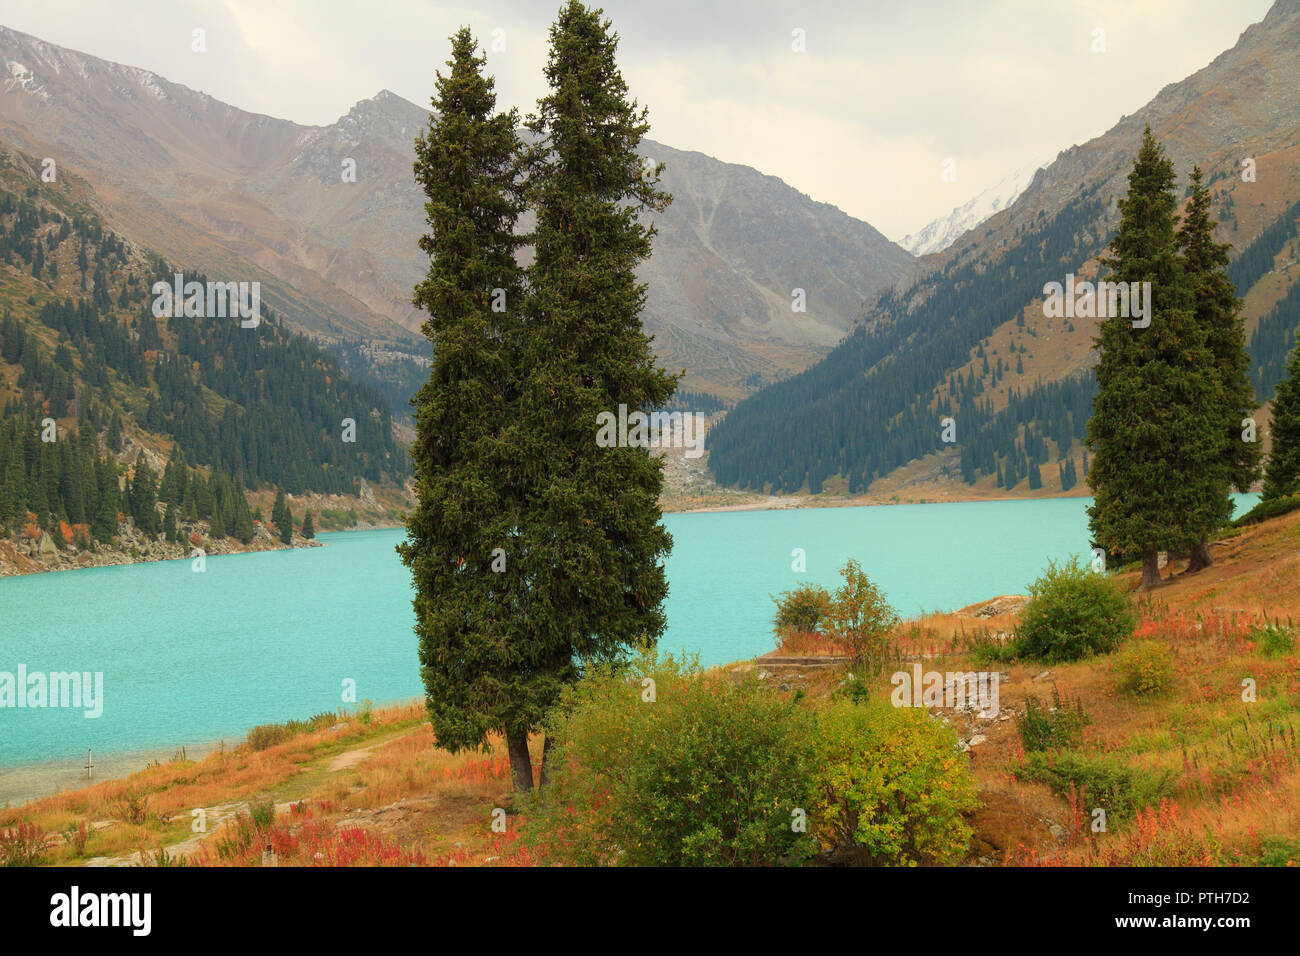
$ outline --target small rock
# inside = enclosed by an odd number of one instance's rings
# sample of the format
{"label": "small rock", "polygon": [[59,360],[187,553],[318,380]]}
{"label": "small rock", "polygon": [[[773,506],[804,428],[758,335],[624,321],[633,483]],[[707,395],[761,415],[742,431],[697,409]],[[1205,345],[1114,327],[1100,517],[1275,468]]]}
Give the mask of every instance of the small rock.
{"label": "small rock", "polygon": [[976,746],[985,743],[987,739],[985,735],[981,734],[975,734],[970,738],[969,743],[970,746]]}
{"label": "small rock", "polygon": [[1052,671],[1047,670],[1034,677],[1032,680],[1035,682],[1041,681],[1051,675]]}

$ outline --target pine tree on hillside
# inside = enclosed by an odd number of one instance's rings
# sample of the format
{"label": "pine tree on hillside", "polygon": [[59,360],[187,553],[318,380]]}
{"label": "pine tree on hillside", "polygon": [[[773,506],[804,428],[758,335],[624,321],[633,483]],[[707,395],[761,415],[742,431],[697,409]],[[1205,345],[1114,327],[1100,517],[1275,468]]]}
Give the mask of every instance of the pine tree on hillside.
{"label": "pine tree on hillside", "polygon": [[231,515],[230,534],[242,543],[247,544],[251,542],[253,534],[252,514],[245,495],[242,481],[236,477],[233,483],[231,503]]}
{"label": "pine tree on hillside", "polygon": [[120,493],[116,466],[110,458],[106,458],[97,469],[98,501],[97,509],[92,525],[92,535],[96,541],[106,542],[118,534],[118,514],[120,510]]}
{"label": "pine tree on hillside", "polygon": [[652,167],[636,151],[648,128],[647,113],[631,99],[615,60],[618,38],[600,12],[570,0],[552,26],[546,76],[550,88],[527,125],[538,138],[530,169],[530,202],[537,214],[523,356],[526,395],[514,445],[537,488],[523,517],[519,567],[530,584],[527,620],[538,663],[555,683],[576,680],[576,660],[622,660],[636,643],[655,644],[666,624],[662,603],[668,590],[662,561],[673,543],[661,520],[662,461],[641,447],[611,445],[607,415],[650,411],[668,402],[678,378],[658,368],[640,317],[647,293],[634,270],[651,254],[654,229],[642,220],[648,210],[663,211],[672,198],[656,187],[661,166]]}
{"label": "pine tree on hillside", "polygon": [[[415,289],[413,302],[429,314],[421,330],[435,347],[429,377],[414,399],[416,438],[410,449],[418,500],[407,521],[408,539],[397,550],[411,571],[416,593],[413,603],[427,709],[439,746],[452,751],[481,747],[493,731],[506,736],[516,790],[533,787],[526,738],[559,688],[547,674],[525,622],[528,604],[517,536],[524,457],[503,440],[511,420],[519,417],[518,337],[523,285],[516,254],[524,240],[513,231],[523,208],[516,112],[495,113],[494,81],[481,74],[484,61],[468,28],[452,36],[448,74],[437,73],[429,127],[417,137],[414,175],[424,193],[428,231],[418,242],[429,258],[428,275]],[[494,550],[504,549],[504,571]]]}
{"label": "pine tree on hillside", "polygon": [[214,508],[211,514],[209,528],[209,536],[213,539],[220,539],[227,536],[227,532],[226,527],[219,510]]}
{"label": "pine tree on hillside", "polygon": [[130,512],[136,523],[137,528],[143,533],[152,536],[159,533],[160,524],[156,506],[157,498],[155,477],[142,451],[138,455],[131,482],[129,499],[130,505]]}
{"label": "pine tree on hillside", "polygon": [[[1244,322],[1234,283],[1226,273],[1229,245],[1214,242],[1215,221],[1211,215],[1211,197],[1199,167],[1194,167],[1191,176],[1191,196],[1175,240],[1182,257],[1182,268],[1193,293],[1196,321],[1206,334],[1206,343],[1213,355],[1220,386],[1217,409],[1226,438],[1226,451],[1232,485],[1240,492],[1247,492],[1260,475],[1261,443],[1243,440],[1243,421],[1255,412],[1257,405],[1249,378],[1250,358],[1246,345]],[[1208,534],[1192,547],[1188,571],[1200,570],[1211,563],[1207,542]]]}
{"label": "pine tree on hillside", "polygon": [[301,534],[304,539],[311,540],[315,538],[313,519],[311,510],[307,510],[304,516]]}
{"label": "pine tree on hillside", "polygon": [[277,530],[278,536],[283,543],[287,544],[291,542],[292,534],[292,516],[282,489],[277,489],[276,497],[272,508],[271,519]]}
{"label": "pine tree on hillside", "polygon": [[169,502],[165,506],[162,525],[162,529],[167,542],[172,543],[179,541],[179,535],[175,511],[176,506]]}
{"label": "pine tree on hillside", "polygon": [[1231,514],[1227,436],[1218,403],[1219,382],[1206,333],[1195,320],[1195,302],[1175,247],[1174,168],[1148,127],[1129,179],[1129,193],[1120,203],[1121,221],[1108,258],[1101,260],[1113,282],[1151,283],[1149,326],[1134,328],[1134,318],[1118,315],[1102,318],[1095,343],[1101,352],[1096,372],[1098,387],[1086,436],[1093,455],[1088,475],[1095,499],[1089,510],[1092,538],[1111,555],[1142,555],[1144,590],[1159,585],[1158,552],[1192,548]]}
{"label": "pine tree on hillside", "polygon": [[1261,500],[1270,500],[1300,493],[1300,340],[1298,340],[1289,360],[1286,378],[1277,385],[1271,405],[1272,415],[1271,433],[1272,443],[1266,470]]}

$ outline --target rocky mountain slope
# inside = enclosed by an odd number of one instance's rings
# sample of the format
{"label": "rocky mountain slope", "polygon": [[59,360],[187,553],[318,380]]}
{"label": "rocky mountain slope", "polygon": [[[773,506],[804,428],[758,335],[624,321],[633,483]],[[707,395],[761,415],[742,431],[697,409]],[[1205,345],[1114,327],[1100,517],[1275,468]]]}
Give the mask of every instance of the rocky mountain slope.
{"label": "rocky mountain slope", "polygon": [[[1148,122],[1174,162],[1183,186],[1194,163],[1204,168],[1220,224],[1218,239],[1233,244],[1233,277],[1243,298],[1257,397],[1266,403],[1300,320],[1300,49],[1300,0],[1278,0],[1262,21],[1245,31],[1234,46],[1185,80],[1169,85],[1133,116],[1122,117],[1108,133],[1063,152],[1036,175],[1018,200],[974,229],[875,302],[862,326],[817,365],[740,403],[714,431],[710,462],[720,482],[771,492],[826,491],[876,492],[875,483],[904,472],[1018,496],[1068,492],[1087,470],[1079,447],[1091,402],[1094,320],[1053,318],[1043,314],[1043,284],[1096,275],[1097,261],[1118,221],[1117,200],[1127,192],[1127,176]],[[942,442],[939,416],[956,415],[960,438]]]}
{"label": "rocky mountain slope", "polygon": [[[0,137],[30,155],[55,158],[59,168],[85,178],[109,227],[174,260],[190,263],[218,276],[263,281],[265,302],[294,322],[324,336],[410,341],[421,320],[410,304],[411,289],[428,266],[415,241],[424,228],[422,199],[411,176],[414,136],[427,119],[427,110],[387,91],[360,102],[330,127],[307,126],[243,111],[151,73],[69,50],[0,26]],[[667,164],[662,181],[677,199],[660,217],[655,254],[642,271],[650,290],[645,320],[666,366],[689,371],[685,387],[734,399],[810,363],[843,336],[875,293],[893,284],[910,267],[911,257],[870,226],[759,172],[646,140],[642,152]],[[806,313],[791,308],[795,288],[805,290]]]}

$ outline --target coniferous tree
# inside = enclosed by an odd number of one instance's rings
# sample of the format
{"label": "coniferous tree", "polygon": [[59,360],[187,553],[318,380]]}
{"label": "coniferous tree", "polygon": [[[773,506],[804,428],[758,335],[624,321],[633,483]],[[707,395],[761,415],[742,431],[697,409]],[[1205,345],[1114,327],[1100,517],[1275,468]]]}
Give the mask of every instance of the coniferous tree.
{"label": "coniferous tree", "polygon": [[165,538],[168,543],[174,543],[179,541],[179,534],[175,512],[176,506],[169,502],[165,506],[162,524],[162,528]]}
{"label": "coniferous tree", "polygon": [[1271,431],[1272,443],[1268,460],[1261,500],[1269,500],[1300,493],[1300,341],[1298,341],[1290,357],[1286,377],[1277,385],[1271,405],[1272,417]]}
{"label": "coniferous tree", "polygon": [[1121,221],[1108,258],[1102,260],[1114,282],[1150,283],[1149,327],[1134,327],[1135,318],[1120,314],[1103,318],[1095,344],[1099,347],[1098,388],[1086,437],[1093,454],[1089,475],[1095,502],[1089,509],[1092,538],[1111,555],[1142,555],[1144,590],[1159,584],[1158,557],[1161,550],[1189,549],[1231,514],[1227,438],[1218,409],[1219,382],[1205,332],[1194,319],[1195,303],[1175,247],[1174,166],[1147,127],[1129,181],[1128,195],[1120,201]]}
{"label": "coniferous tree", "polygon": [[570,0],[551,29],[546,78],[550,87],[528,125],[537,138],[530,171],[530,202],[537,214],[524,340],[525,401],[517,432],[535,488],[523,517],[521,560],[516,563],[529,582],[528,626],[538,649],[538,663],[554,681],[573,681],[577,661],[622,660],[636,643],[654,645],[666,625],[662,604],[668,589],[662,562],[673,541],[661,522],[662,460],[651,457],[630,426],[626,446],[609,424],[625,405],[629,416],[662,407],[674,392],[677,378],[658,368],[640,319],[647,288],[636,280],[635,268],[651,254],[654,228],[641,219],[647,210],[663,211],[672,197],[656,188],[661,166],[644,161],[636,150],[648,129],[647,112],[631,99],[615,60],[618,38],[600,12]]}
{"label": "coniferous tree", "polygon": [[129,500],[131,513],[140,531],[148,535],[156,535],[160,529],[156,506],[157,498],[155,477],[146,460],[142,450],[138,455],[132,479]]}
{"label": "coniferous tree", "polygon": [[283,523],[277,522],[277,527],[279,531],[280,540],[287,545],[292,544],[293,526],[293,519],[290,506],[286,503],[283,508],[282,517]]}
{"label": "coniferous tree", "polygon": [[[1240,492],[1247,492],[1259,476],[1261,447],[1258,441],[1244,439],[1245,419],[1256,410],[1255,394],[1249,380],[1250,356],[1246,348],[1244,322],[1234,284],[1226,272],[1229,245],[1214,242],[1215,221],[1211,215],[1211,198],[1199,167],[1194,167],[1191,176],[1191,195],[1176,241],[1182,256],[1182,268],[1192,291],[1196,320],[1205,333],[1219,381],[1216,409],[1226,436],[1225,449],[1231,484]],[[1208,533],[1192,547],[1188,571],[1200,570],[1211,563],[1207,542]]]}
{"label": "coniferous tree", "polygon": [[271,513],[271,521],[275,526],[280,540],[284,543],[290,543],[292,532],[292,518],[282,489],[278,489]]}
{"label": "coniferous tree", "polygon": [[209,534],[211,538],[216,539],[227,537],[227,531],[219,509],[214,508],[211,514],[209,528]]}
{"label": "coniferous tree", "polygon": [[98,505],[92,527],[92,535],[96,540],[106,542],[118,534],[118,516],[120,509],[120,492],[116,466],[110,458],[106,458],[99,467],[97,476],[98,492]]}
{"label": "coniferous tree", "polygon": [[[253,533],[252,514],[245,495],[242,480],[235,478],[231,492],[231,519],[229,529],[230,534],[242,543],[247,544],[253,539]],[[291,528],[291,522],[286,524]]]}
{"label": "coniferous tree", "polygon": [[307,510],[304,516],[302,530],[302,535],[304,539],[311,540],[315,538],[314,528],[312,514],[311,510]]}
{"label": "coniferous tree", "polygon": [[[521,400],[518,364],[522,277],[515,255],[524,240],[513,231],[523,207],[517,113],[496,113],[492,79],[482,76],[484,61],[468,28],[454,34],[448,74],[438,73],[430,125],[417,137],[414,175],[424,193],[429,232],[419,240],[430,261],[427,277],[416,287],[413,302],[430,314],[421,329],[435,348],[429,376],[414,400],[416,437],[410,449],[418,501],[407,520],[408,540],[397,549],[412,573],[416,594],[413,602],[427,710],[439,745],[452,751],[483,746],[490,732],[506,735],[516,790],[533,787],[526,740],[559,689],[526,623],[528,604],[518,545],[525,455],[503,440]],[[493,553],[504,549],[504,571]]]}

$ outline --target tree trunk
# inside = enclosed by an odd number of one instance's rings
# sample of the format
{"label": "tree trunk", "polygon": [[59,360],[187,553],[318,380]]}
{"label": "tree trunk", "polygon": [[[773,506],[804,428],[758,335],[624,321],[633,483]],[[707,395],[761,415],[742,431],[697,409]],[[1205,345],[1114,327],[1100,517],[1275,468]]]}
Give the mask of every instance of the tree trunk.
{"label": "tree trunk", "polygon": [[539,785],[540,789],[544,790],[548,787],[550,780],[550,772],[553,762],[552,757],[554,740],[549,734],[545,738],[543,746]]}
{"label": "tree trunk", "polygon": [[1146,591],[1151,590],[1159,586],[1162,582],[1159,572],[1159,552],[1154,549],[1145,549],[1143,553],[1143,564],[1141,590]]}
{"label": "tree trunk", "polygon": [[533,778],[531,758],[528,747],[528,735],[526,731],[507,729],[506,737],[515,793],[527,793],[533,791]]}
{"label": "tree trunk", "polygon": [[1190,573],[1202,570],[1208,567],[1212,564],[1212,560],[1208,550],[1208,542],[1202,541],[1192,547],[1189,558],[1189,563],[1184,573]]}

